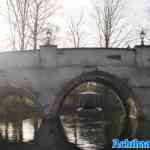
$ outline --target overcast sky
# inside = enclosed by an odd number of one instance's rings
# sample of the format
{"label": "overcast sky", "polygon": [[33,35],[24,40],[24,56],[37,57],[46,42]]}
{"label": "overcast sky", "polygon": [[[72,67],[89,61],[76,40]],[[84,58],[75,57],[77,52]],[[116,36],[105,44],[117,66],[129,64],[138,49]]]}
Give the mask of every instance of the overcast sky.
{"label": "overcast sky", "polygon": [[[131,16],[132,20],[140,25],[145,25],[146,21],[146,12],[148,8],[150,5],[150,0],[123,0],[125,5],[126,5],[125,8],[126,6],[128,10],[127,13],[126,11],[127,15]],[[78,11],[76,10],[81,10],[86,11],[91,9],[92,7],[91,2],[93,1],[91,0],[62,0],[63,7],[65,12],[68,13],[75,13]],[[138,19],[142,19],[142,21],[140,20]],[[98,0],[101,1],[103,0]]]}
{"label": "overcast sky", "polygon": [[[128,23],[128,24],[132,25],[133,29],[135,33],[134,37],[135,36],[140,36],[138,35],[142,27],[145,29],[145,32],[148,32],[147,29],[149,27],[150,17],[148,20],[148,8],[149,10],[149,15],[150,13],[150,0],[123,0],[123,2],[125,6],[124,14]],[[94,0],[62,0],[64,11],[65,16],[66,14],[75,16],[79,16],[77,15],[80,14],[80,11],[85,13],[86,14],[90,15],[90,12],[91,14],[93,8],[92,5],[92,4]],[[98,1],[102,1],[104,0],[100,0]]]}
{"label": "overcast sky", "polygon": [[[150,0],[122,0],[125,1],[126,9],[125,15],[128,16],[128,20],[130,24],[131,24],[137,28],[138,26],[139,28],[142,27],[147,28],[148,24],[148,9],[150,6]],[[93,0],[60,0],[60,2],[62,6],[63,9],[62,14],[62,20],[58,16],[57,23],[61,25],[63,18],[64,20],[63,15],[67,15],[78,16],[80,11],[85,12],[83,13],[87,14],[91,11],[92,7],[91,2]],[[3,17],[3,20],[0,16],[0,50],[7,48],[7,40],[8,40],[7,36],[9,33],[7,22]],[[3,8],[3,3],[7,0],[0,0],[0,8]],[[103,0],[98,0],[101,1]]]}

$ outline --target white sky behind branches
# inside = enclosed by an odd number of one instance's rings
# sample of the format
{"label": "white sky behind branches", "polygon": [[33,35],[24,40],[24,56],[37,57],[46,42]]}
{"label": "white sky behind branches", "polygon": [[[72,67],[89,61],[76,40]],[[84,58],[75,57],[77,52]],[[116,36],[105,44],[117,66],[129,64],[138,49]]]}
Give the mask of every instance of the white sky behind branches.
{"label": "white sky behind branches", "polygon": [[[125,4],[126,9],[125,13],[124,13],[128,20],[128,24],[131,24],[134,28],[135,26],[135,33],[139,31],[136,31],[142,27],[146,28],[145,29],[147,33],[150,20],[150,16],[148,19],[148,8],[149,10],[149,15],[150,13],[150,0],[123,0]],[[92,0],[60,0],[60,4],[62,5],[62,14],[58,14],[60,15],[57,17],[55,17],[55,21],[58,26],[60,26],[61,30],[60,37],[60,41],[64,39],[63,36],[64,36],[65,24],[65,16],[69,16],[78,17],[80,13],[81,12],[85,14],[86,19],[90,17],[90,13],[92,8],[92,3],[91,5]],[[7,19],[4,17],[0,17],[0,50],[2,51],[9,48],[8,40],[9,30],[7,22]],[[0,13],[4,13],[5,15],[5,12],[3,12],[4,6],[5,8],[4,3],[7,1],[5,0],[0,0]],[[60,42],[60,45],[62,46],[64,45]],[[88,26],[87,28],[87,33],[88,31]],[[103,0],[98,0],[101,1]]]}

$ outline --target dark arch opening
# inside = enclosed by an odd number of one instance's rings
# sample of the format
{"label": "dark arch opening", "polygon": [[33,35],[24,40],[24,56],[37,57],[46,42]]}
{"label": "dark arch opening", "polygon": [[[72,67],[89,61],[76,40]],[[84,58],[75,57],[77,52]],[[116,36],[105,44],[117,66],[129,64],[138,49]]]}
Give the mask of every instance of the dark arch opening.
{"label": "dark arch opening", "polygon": [[138,129],[138,119],[140,115],[141,109],[140,106],[132,89],[126,82],[115,76],[105,72],[101,71],[92,71],[94,72],[89,72],[83,73],[77,77],[68,82],[58,93],[56,96],[56,98],[55,103],[53,109],[54,109],[53,112],[55,112],[56,117],[59,117],[61,109],[63,105],[65,99],[68,94],[75,88],[81,84],[87,82],[95,82],[103,84],[109,87],[117,93],[117,94],[120,98],[122,102],[127,115],[126,116],[123,129],[124,129],[120,136],[117,138],[135,138],[136,136],[136,132]]}
{"label": "dark arch opening", "polygon": [[6,86],[4,87],[0,87],[0,137],[0,143],[6,142],[7,143],[6,148],[10,146],[12,142],[15,148],[24,145],[21,143],[27,143],[33,141],[38,131],[40,124],[40,120],[43,115],[42,116],[42,111],[41,106],[37,100],[37,96],[36,93],[31,90],[24,88],[18,88],[10,86]]}

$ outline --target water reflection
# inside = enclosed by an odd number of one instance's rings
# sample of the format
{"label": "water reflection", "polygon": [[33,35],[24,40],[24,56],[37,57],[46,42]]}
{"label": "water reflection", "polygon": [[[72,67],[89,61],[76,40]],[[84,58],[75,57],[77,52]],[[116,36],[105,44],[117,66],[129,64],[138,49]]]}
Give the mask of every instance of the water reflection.
{"label": "water reflection", "polygon": [[81,148],[86,150],[89,149],[102,149],[106,145],[113,139],[111,138],[117,137],[121,134],[122,130],[122,121],[120,118],[120,114],[119,114],[115,117],[117,118],[113,117],[113,120],[105,120],[103,116],[103,112],[97,112],[93,114],[92,112],[86,112],[84,115],[79,113],[67,115],[66,114],[60,117],[63,125],[65,129],[66,134],[70,142],[71,142],[78,145]]}
{"label": "water reflection", "polygon": [[[37,134],[36,138],[34,138],[34,128],[33,120],[25,120],[23,123],[23,139],[25,143],[20,143],[14,144],[6,142],[7,141],[0,142],[0,146],[2,149],[15,150],[45,150],[49,149],[56,150],[91,150],[99,150],[104,147],[105,144],[107,144],[107,140],[105,136],[105,128],[107,123],[106,122],[101,120],[93,122],[91,117],[89,120],[88,120],[82,117],[79,118],[77,115],[75,119],[75,117],[70,115],[71,116],[62,116],[60,121],[59,119],[53,120],[44,119],[42,122]],[[14,133],[16,133],[13,128],[11,123],[9,123],[8,128],[8,139],[10,139],[11,140],[15,138],[13,137]],[[1,133],[4,137],[5,135],[5,128],[6,130],[5,124],[1,123],[0,125],[1,129]],[[148,130],[145,133],[149,133],[150,130]],[[141,127],[141,133],[143,129]],[[34,139],[31,143],[30,139],[31,140]],[[142,132],[144,138],[144,132],[143,133]],[[147,136],[146,139],[148,139]],[[146,131],[146,127],[145,130]]]}
{"label": "water reflection", "polygon": [[76,117],[69,115],[71,116],[67,115],[69,116],[62,116],[61,119],[62,122],[68,138],[70,142],[75,143],[73,144],[79,145],[77,146],[86,150],[93,149],[104,148],[105,143],[106,145],[104,138],[105,140],[105,131],[104,127],[106,122],[102,120],[98,120],[93,122],[93,119],[88,119],[84,117],[79,118],[78,116],[74,116]]}
{"label": "water reflection", "polygon": [[[27,119],[22,122],[22,127],[23,128],[16,126],[20,124],[16,123],[10,122],[6,124],[2,122],[0,124],[0,133],[1,141],[14,142],[20,143],[24,142],[28,143],[32,141],[33,143],[37,141],[41,143],[41,136],[44,132],[44,141],[50,141],[53,143],[48,147],[52,147],[57,150],[59,146],[58,143],[62,143],[63,142],[64,143],[64,147],[77,148],[77,149],[81,148],[86,149],[92,149],[103,148],[104,146],[105,141],[103,141],[104,137],[104,128],[105,122],[103,121],[98,120],[94,122],[92,120],[93,118],[90,119],[90,116],[88,120],[84,117],[79,118],[76,114],[76,116],[62,116],[61,119],[61,123],[59,119],[50,121],[51,120],[43,120],[42,124],[41,124],[41,120],[38,120],[38,126],[37,124],[38,130],[40,126],[40,129],[38,134],[39,136],[36,140],[35,137],[35,130],[34,126],[35,122],[31,119]],[[53,145],[55,145],[56,142],[57,147]],[[46,136],[47,133],[51,133],[49,134]],[[46,144],[41,144],[44,145]],[[59,138],[59,142],[58,141]]]}
{"label": "water reflection", "polygon": [[39,121],[38,121],[42,114],[37,103],[35,103],[34,99],[31,97],[29,97],[21,95],[17,95],[13,94],[15,95],[9,95],[3,98],[1,98],[0,105],[0,135],[1,141],[6,141],[19,143],[26,142],[33,140],[35,136],[39,126]]}
{"label": "water reflection", "polygon": [[35,121],[31,119],[25,119],[27,120],[23,120],[20,124],[18,121],[14,122],[10,122],[4,123],[5,122],[0,122],[0,140],[3,140],[13,142],[28,142],[34,140],[35,135],[40,125],[40,121],[41,122],[38,118],[37,123],[37,127],[35,127]]}

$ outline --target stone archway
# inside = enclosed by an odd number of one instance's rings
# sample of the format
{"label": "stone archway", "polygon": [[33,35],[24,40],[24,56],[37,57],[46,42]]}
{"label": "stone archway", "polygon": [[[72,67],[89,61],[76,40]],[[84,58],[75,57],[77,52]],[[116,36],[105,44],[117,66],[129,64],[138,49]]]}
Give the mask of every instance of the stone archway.
{"label": "stone archway", "polygon": [[33,100],[34,103],[38,106],[39,106],[39,109],[41,107],[40,104],[37,99],[38,99],[38,95],[30,89],[24,88],[18,88],[10,86],[2,86],[4,87],[0,87],[0,99],[2,99],[8,96],[25,96]]}
{"label": "stone archway", "polygon": [[[138,129],[138,120],[140,112],[142,112],[141,109],[141,108],[132,89],[126,82],[115,76],[105,72],[101,71],[92,71],[94,72],[89,72],[83,73],[77,77],[68,82],[58,93],[56,96],[55,103],[53,106],[53,112],[56,117],[58,117],[62,106],[64,102],[66,96],[75,88],[81,84],[85,82],[89,82],[91,81],[99,83],[101,83],[108,86],[115,91],[120,98],[122,102],[127,115],[126,116],[124,125],[124,129],[121,135],[120,134],[120,138],[126,137],[127,138],[133,138],[136,136],[136,132]],[[134,120],[134,124],[133,122]]]}
{"label": "stone archway", "polygon": [[[38,117],[40,118],[42,115],[42,110],[40,105],[38,101],[37,100],[37,94],[30,89],[24,88],[23,87],[19,88],[10,86],[0,86],[0,107],[1,105],[0,112],[0,120],[1,124],[4,124],[5,130],[5,132],[2,128],[2,126],[0,126],[1,132],[0,134],[4,136],[1,136],[2,139],[5,138],[5,140],[11,141],[11,139],[8,139],[9,132],[9,125],[11,125],[12,130],[14,130],[15,131],[11,133],[13,137],[14,137],[13,142],[25,142],[22,140],[25,138],[27,139],[29,137],[25,137],[23,138],[24,134],[25,133],[23,128],[24,124],[23,122],[28,119],[33,121],[33,123],[32,125],[34,129],[33,135],[33,139],[38,130]],[[1,133],[6,132],[4,135]]]}

